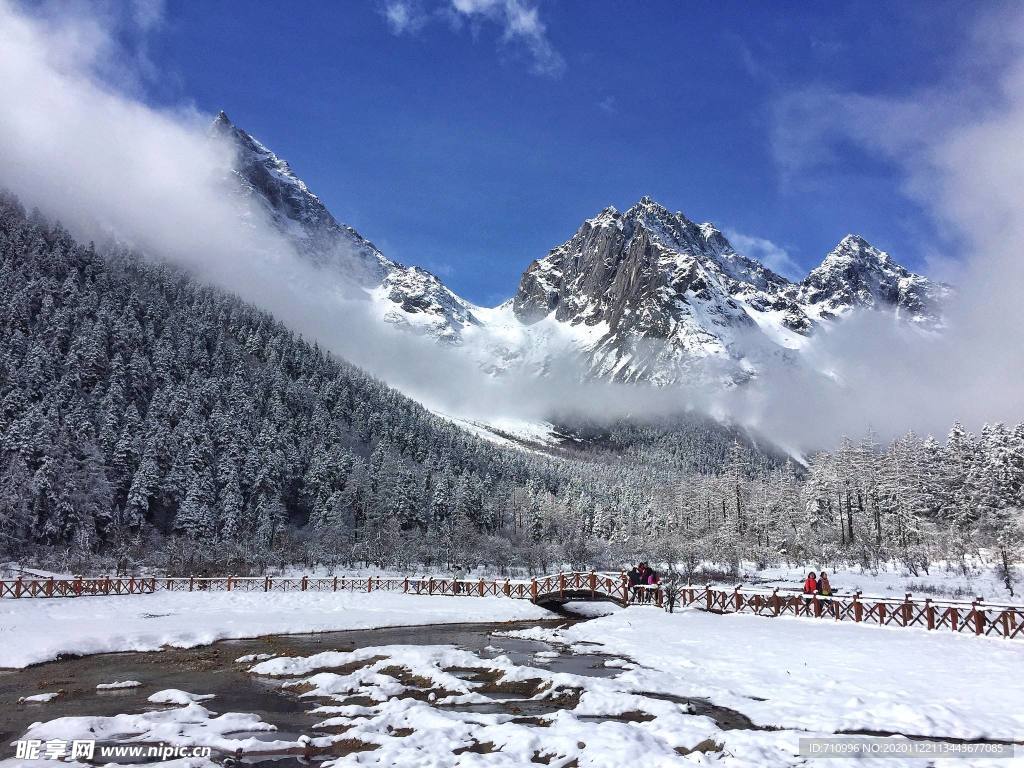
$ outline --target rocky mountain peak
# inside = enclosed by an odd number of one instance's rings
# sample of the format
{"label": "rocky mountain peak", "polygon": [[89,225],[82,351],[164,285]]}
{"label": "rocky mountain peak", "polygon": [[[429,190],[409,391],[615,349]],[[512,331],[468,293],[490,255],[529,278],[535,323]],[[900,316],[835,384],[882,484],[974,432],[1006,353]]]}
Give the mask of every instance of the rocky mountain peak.
{"label": "rocky mountain peak", "polygon": [[627,218],[638,218],[646,214],[651,214],[663,217],[669,217],[673,215],[671,211],[661,204],[649,196],[645,195],[633,205],[628,208],[624,215]]}
{"label": "rocky mountain peak", "polygon": [[464,327],[477,323],[469,304],[453,293],[435,276],[421,268],[410,268],[386,258],[373,244],[353,228],[337,221],[323,203],[293,171],[289,164],[244,130],[233,124],[225,112],[220,111],[210,128],[212,135],[227,140],[235,148],[236,154],[231,182],[236,193],[243,195],[265,212],[268,220],[303,258],[335,274],[343,285],[354,286],[376,304],[380,314],[387,322],[408,327],[415,332],[429,334],[449,343],[459,343]]}
{"label": "rocky mountain peak", "polygon": [[583,224],[570,239],[527,268],[513,302],[514,315],[527,326],[549,318],[577,331],[594,375],[623,379],[644,378],[666,381],[694,376],[693,360],[708,360],[731,381],[739,381],[756,370],[755,358],[793,355],[820,324],[855,307],[890,308],[916,322],[935,321],[938,289],[925,278],[911,273],[859,235],[847,235],[801,283],[795,284],[756,261],[737,252],[721,231],[710,222],[699,224],[645,196],[621,213],[611,206]]}
{"label": "rocky mountain peak", "polygon": [[881,308],[892,309],[916,322],[935,323],[939,318],[939,304],[948,291],[948,287],[932,281],[905,268],[861,236],[850,233],[840,241],[824,259],[800,284],[800,297],[813,313],[828,317],[842,314],[856,307]]}
{"label": "rocky mountain peak", "polygon": [[[264,200],[273,213],[309,227],[337,228],[341,227],[322,203],[293,172],[289,164],[244,130],[233,124],[224,111],[220,111],[211,126],[211,133],[230,142],[236,152],[235,171],[243,185]],[[350,235],[355,232],[347,228]]]}
{"label": "rocky mountain peak", "polygon": [[838,264],[855,263],[870,268],[887,268],[904,269],[899,265],[893,262],[889,254],[875,247],[862,236],[854,234],[848,234],[839,242],[835,248],[826,255],[823,264]]}

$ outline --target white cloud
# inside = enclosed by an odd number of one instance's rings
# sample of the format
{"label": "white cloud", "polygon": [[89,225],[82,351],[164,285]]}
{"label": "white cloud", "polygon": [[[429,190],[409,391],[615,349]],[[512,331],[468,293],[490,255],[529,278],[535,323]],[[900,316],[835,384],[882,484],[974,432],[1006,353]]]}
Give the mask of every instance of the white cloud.
{"label": "white cloud", "polygon": [[555,76],[561,74],[565,66],[564,59],[548,39],[546,26],[541,19],[537,6],[530,0],[449,0],[432,13],[426,11],[419,0],[387,0],[383,7],[383,15],[391,31],[397,35],[417,32],[433,17],[440,18],[447,15],[457,32],[464,22],[472,25],[489,24],[496,25],[500,30],[502,44],[522,48],[529,55],[532,71],[537,74]]}
{"label": "white cloud", "polygon": [[785,248],[765,238],[747,235],[731,229],[724,229],[724,234],[739,253],[759,261],[776,273],[791,279],[799,279],[803,277],[804,270],[798,265]]}
{"label": "white cloud", "polygon": [[385,19],[392,32],[397,35],[410,34],[417,32],[429,20],[420,3],[415,0],[389,0],[384,5],[382,11]]}
{"label": "white cloud", "polygon": [[384,376],[395,374],[399,384],[444,386],[424,372],[434,360],[439,377],[456,369],[437,346],[385,326],[370,314],[365,292],[345,283],[337,273],[325,274],[305,259],[270,225],[259,205],[249,205],[230,182],[234,158],[233,148],[209,136],[210,119],[189,109],[156,110],[101,77],[103,58],[118,45],[105,37],[111,31],[102,18],[62,18],[28,14],[8,0],[0,0],[0,116],[0,188],[10,189],[28,207],[36,207],[68,228],[79,240],[116,241],[148,257],[172,261],[270,311],[301,334],[318,339],[323,346]]}
{"label": "white cloud", "polygon": [[[818,419],[890,427],[894,422],[923,431],[943,429],[955,417],[977,424],[987,420],[1024,420],[1024,328],[1019,321],[1024,282],[1024,141],[1024,13],[1019,6],[1002,6],[966,29],[964,50],[950,54],[950,69],[941,80],[897,98],[814,87],[787,94],[776,105],[772,147],[785,183],[822,184],[851,145],[891,164],[903,175],[903,191],[933,217],[945,247],[923,243],[931,262],[949,269],[951,257],[958,261],[957,296],[948,306],[947,327],[939,336],[927,338],[866,320],[844,324],[812,345],[824,365],[833,365],[844,383],[841,392],[829,397],[823,390],[796,386],[787,387],[802,416],[816,411]],[[796,412],[782,408],[775,417],[798,419]]]}
{"label": "white cloud", "polygon": [[529,0],[450,0],[453,13],[472,21],[487,21],[499,25],[502,30],[502,40],[506,43],[519,44],[525,47],[532,59],[532,69],[536,74],[559,75],[564,70],[565,61],[548,40],[546,26],[540,18],[537,7]]}

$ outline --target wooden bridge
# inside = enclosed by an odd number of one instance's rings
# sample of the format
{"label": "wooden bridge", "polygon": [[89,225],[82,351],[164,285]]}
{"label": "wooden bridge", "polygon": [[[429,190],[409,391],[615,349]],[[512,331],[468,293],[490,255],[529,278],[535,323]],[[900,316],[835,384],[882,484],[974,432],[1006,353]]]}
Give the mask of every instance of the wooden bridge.
{"label": "wooden bridge", "polygon": [[648,605],[667,608],[686,607],[717,613],[750,613],[762,616],[791,616],[899,627],[909,627],[1024,640],[1024,606],[989,604],[979,597],[972,601],[914,600],[909,592],[903,599],[865,596],[859,592],[823,599],[817,596],[808,597],[796,590],[735,588],[687,585],[683,587],[651,586],[630,586],[625,574],[567,572],[525,580],[495,579],[460,579],[429,577],[324,577],[306,576],[284,577],[170,577],[22,578],[0,581],[0,599],[44,598],[147,594],[159,591],[180,592],[396,592],[419,595],[458,596],[493,596],[529,600],[539,605],[551,607],[574,601],[608,601],[623,605]]}

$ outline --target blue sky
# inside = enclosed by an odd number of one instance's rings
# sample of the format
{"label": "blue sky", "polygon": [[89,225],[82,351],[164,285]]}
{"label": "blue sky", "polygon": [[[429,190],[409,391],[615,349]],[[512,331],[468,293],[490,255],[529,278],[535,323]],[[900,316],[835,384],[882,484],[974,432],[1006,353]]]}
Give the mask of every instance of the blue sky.
{"label": "blue sky", "polygon": [[146,45],[152,72],[143,85],[146,99],[157,106],[191,103],[212,116],[219,108],[285,158],[339,219],[356,227],[392,258],[432,269],[459,293],[477,302],[495,303],[512,294],[525,265],[570,237],[582,221],[610,203],[622,209],[646,194],[696,220],[762,240],[760,253],[788,263],[792,277],[813,266],[848,232],[858,232],[911,268],[925,269],[925,259],[948,246],[926,213],[905,195],[901,170],[852,142],[836,141],[823,151],[799,131],[830,103],[802,98],[808,94],[841,92],[885,99],[915,99],[947,78],[977,6],[968,3],[542,2],[523,0],[455,0],[285,4],[170,1]]}

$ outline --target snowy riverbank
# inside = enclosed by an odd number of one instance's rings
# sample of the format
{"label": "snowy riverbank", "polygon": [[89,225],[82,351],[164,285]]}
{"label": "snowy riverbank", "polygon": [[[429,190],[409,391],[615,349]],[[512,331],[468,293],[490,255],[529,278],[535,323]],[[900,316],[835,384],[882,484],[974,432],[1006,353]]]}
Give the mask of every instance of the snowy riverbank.
{"label": "snowy riverbank", "polygon": [[719,615],[693,610],[670,614],[653,608],[635,607],[560,630],[536,628],[513,635],[579,645],[578,649],[627,656],[642,666],[629,673],[640,690],[663,690],[677,695],[703,697],[743,713],[759,726],[825,732],[861,729],[950,738],[1020,740],[1024,729],[1024,687],[1018,684],[1012,670],[1024,669],[1024,643],[999,639],[791,618],[770,618],[739,614]]}
{"label": "snowy riverbank", "polygon": [[128,650],[150,651],[169,646],[185,648],[208,644],[222,639],[252,637],[270,634],[313,632],[425,624],[508,621],[553,618],[553,614],[526,601],[501,598],[420,596],[386,593],[195,593],[160,592],[147,595],[19,600],[0,600],[0,667],[19,668],[67,654],[79,655]]}
{"label": "snowy riverbank", "polygon": [[[204,651],[168,652],[158,671],[124,655],[98,659],[102,675],[85,661],[64,663],[69,674],[88,684],[64,703],[22,704],[40,708],[16,732],[37,740],[99,737],[109,744],[156,742],[212,746],[227,755],[237,748],[295,754],[307,746],[333,758],[334,767],[364,764],[446,766],[572,764],[609,768],[633,764],[667,766],[695,762],[747,767],[805,765],[799,740],[873,732],[905,745],[909,739],[1019,741],[1024,728],[1024,693],[1011,674],[1024,663],[1024,643],[993,638],[845,624],[801,618],[711,614],[687,608],[672,615],[650,607],[583,604],[602,616],[574,625],[421,629],[409,638],[387,629],[365,633],[356,641],[265,638],[208,657],[195,669],[186,658]],[[550,617],[532,604],[500,598],[417,597],[398,594],[159,593],[151,596],[5,603],[24,609],[24,620],[0,622],[2,654],[39,652],[52,655],[59,648],[152,648],[166,642],[186,647],[220,638],[285,631]],[[303,701],[303,715],[269,706],[242,674]],[[115,679],[139,681],[115,700],[94,689]],[[914,767],[919,759],[858,760],[857,765]],[[25,671],[24,693],[41,687],[27,678],[45,668]],[[986,760],[970,758],[935,764],[986,765]],[[815,764],[840,766],[848,760],[814,760]],[[25,764],[9,759],[1,767]]]}

